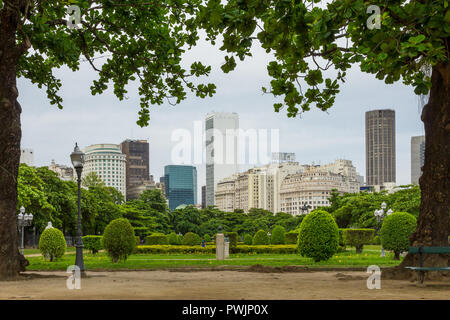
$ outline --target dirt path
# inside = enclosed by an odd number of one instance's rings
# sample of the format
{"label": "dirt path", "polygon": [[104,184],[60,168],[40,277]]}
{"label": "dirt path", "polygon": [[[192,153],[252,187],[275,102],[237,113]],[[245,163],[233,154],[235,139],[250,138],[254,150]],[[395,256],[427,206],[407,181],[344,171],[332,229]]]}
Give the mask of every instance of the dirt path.
{"label": "dirt path", "polygon": [[450,282],[428,282],[425,287],[418,287],[414,282],[394,280],[382,280],[380,290],[370,290],[365,286],[368,274],[364,272],[347,271],[339,272],[334,271],[320,272],[274,273],[263,273],[232,271],[203,271],[189,272],[175,271],[160,271],[96,272],[88,272],[88,278],[82,279],[80,290],[68,290],[66,286],[67,273],[61,272],[26,272],[28,279],[8,282],[0,282],[0,299],[163,299],[195,300],[200,299],[229,299],[233,300],[250,299],[370,299],[450,299]]}

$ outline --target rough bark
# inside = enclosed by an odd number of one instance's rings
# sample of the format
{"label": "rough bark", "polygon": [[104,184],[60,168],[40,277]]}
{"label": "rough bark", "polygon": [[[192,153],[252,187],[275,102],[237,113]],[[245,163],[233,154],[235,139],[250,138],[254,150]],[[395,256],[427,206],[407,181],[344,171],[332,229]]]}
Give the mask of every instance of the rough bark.
{"label": "rough bark", "polygon": [[[417,229],[410,239],[412,246],[449,246],[448,237],[450,233],[450,63],[442,63],[432,68],[432,87],[428,103],[424,106],[421,117],[425,127],[425,162],[422,168],[423,173],[419,180],[421,191],[421,203]],[[419,266],[418,255],[408,254],[398,267],[388,270],[386,276],[390,278],[407,278],[414,277],[415,273],[403,268],[407,266]],[[432,254],[424,256],[423,266],[450,266],[450,255],[442,255]],[[434,272],[427,274],[427,278],[440,278],[448,276],[448,272]]]}
{"label": "rough bark", "polygon": [[0,13],[0,124],[0,280],[7,280],[16,278],[20,271],[24,271],[28,261],[18,252],[18,236],[16,220],[17,200],[17,180],[20,157],[21,127],[20,123],[21,105],[17,102],[18,92],[16,85],[16,68],[18,59],[23,52],[24,47],[16,45],[16,32],[19,21],[19,14],[13,10],[3,9]]}

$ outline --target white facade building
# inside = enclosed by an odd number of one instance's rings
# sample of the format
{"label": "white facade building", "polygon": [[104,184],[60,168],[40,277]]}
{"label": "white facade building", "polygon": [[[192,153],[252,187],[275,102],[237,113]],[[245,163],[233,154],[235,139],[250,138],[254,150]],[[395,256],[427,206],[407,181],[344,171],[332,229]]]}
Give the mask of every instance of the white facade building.
{"label": "white facade building", "polygon": [[227,138],[227,132],[236,132],[239,128],[239,118],[237,113],[232,113],[214,112],[206,115],[205,123],[206,139],[206,205],[215,205],[215,190],[218,182],[224,178],[239,172],[238,157],[238,136]]}
{"label": "white facade building", "polygon": [[20,163],[23,163],[29,166],[33,166],[34,164],[34,153],[33,149],[27,148],[23,148],[25,149],[21,149]]}
{"label": "white facade building", "polygon": [[94,144],[82,150],[85,154],[85,163],[82,174],[82,178],[94,171],[107,186],[113,187],[122,193],[126,197],[126,155],[121,152],[120,145],[112,144]]}
{"label": "white facade building", "polygon": [[[360,185],[355,168],[350,160],[337,160],[333,163],[324,165],[301,165],[297,162],[273,163],[265,166],[253,168],[243,173],[234,174],[220,181],[217,185],[215,196],[216,205],[220,210],[229,212],[239,208],[246,212],[252,208],[264,209],[274,213],[282,211],[294,215],[305,214],[318,207],[331,205],[327,199],[331,196],[331,192],[334,188],[340,193],[359,193]],[[302,209],[309,205],[309,210]]]}
{"label": "white facade building", "polygon": [[71,181],[75,179],[76,173],[74,173],[74,168],[63,165],[56,164],[54,160],[52,160],[51,165],[48,166],[48,169],[58,174],[58,177],[63,180],[67,181]]}

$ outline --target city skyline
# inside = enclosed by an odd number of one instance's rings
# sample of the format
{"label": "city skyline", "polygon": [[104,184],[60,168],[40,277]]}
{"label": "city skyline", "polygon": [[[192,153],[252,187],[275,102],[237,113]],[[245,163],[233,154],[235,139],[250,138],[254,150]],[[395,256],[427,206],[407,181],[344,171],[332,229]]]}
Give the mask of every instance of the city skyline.
{"label": "city skyline", "polygon": [[[366,111],[382,108],[390,108],[396,111],[396,129],[397,185],[410,184],[410,136],[424,135],[424,131],[418,108],[418,99],[412,88],[401,84],[386,85],[371,75],[361,73],[358,68],[351,68],[334,106],[325,113],[313,107],[310,111],[293,118],[287,118],[284,108],[278,113],[274,113],[272,103],[279,101],[270,95],[263,95],[260,88],[268,83],[267,71],[260,65],[265,65],[269,58],[262,49],[254,50],[254,58],[243,64],[238,64],[237,71],[224,75],[220,69],[223,56],[207,54],[213,51],[204,45],[189,51],[186,66],[198,55],[205,56],[212,66],[211,81],[217,83],[217,94],[212,98],[201,99],[188,94],[189,99],[174,107],[167,104],[149,109],[151,118],[149,127],[141,128],[136,124],[139,101],[134,90],[136,85],[132,84],[126,100],[118,101],[109,89],[103,96],[90,96],[89,87],[95,76],[86,63],[82,65],[75,82],[69,69],[64,68],[55,72],[63,79],[62,93],[65,107],[62,111],[51,106],[43,92],[26,80],[18,79],[21,90],[29,94],[20,96],[23,130],[21,148],[33,148],[35,166],[48,166],[52,159],[63,165],[70,165],[70,154],[76,141],[83,146],[100,143],[119,143],[126,139],[147,139],[150,145],[150,174],[157,178],[163,176],[164,166],[170,164],[170,152],[175,143],[170,141],[172,132],[178,128],[192,130],[193,121],[204,121],[205,115],[213,110],[219,112],[235,112],[239,114],[241,128],[280,129],[280,151],[294,152],[299,163],[328,163],[340,158],[351,159],[359,173],[365,174],[365,158],[364,115]],[[205,183],[205,165],[197,165],[199,186]],[[201,199],[201,191],[199,187],[197,199]],[[249,169],[242,167],[240,171]]]}

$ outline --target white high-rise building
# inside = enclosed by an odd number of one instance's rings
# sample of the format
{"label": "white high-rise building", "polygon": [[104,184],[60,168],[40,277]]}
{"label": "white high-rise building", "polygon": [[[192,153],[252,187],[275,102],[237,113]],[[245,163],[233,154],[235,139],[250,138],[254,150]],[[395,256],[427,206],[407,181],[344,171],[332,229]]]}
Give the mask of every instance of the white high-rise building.
{"label": "white high-rise building", "polygon": [[206,115],[205,123],[206,139],[206,205],[215,205],[215,190],[218,182],[224,178],[239,172],[238,159],[238,135],[232,136],[226,133],[235,132],[239,129],[239,118],[237,113],[232,113],[214,112]]}
{"label": "white high-rise building", "polygon": [[124,198],[126,195],[126,155],[121,152],[120,145],[112,144],[94,144],[83,149],[85,156],[85,163],[82,174],[82,178],[92,172],[95,172],[107,186],[113,187],[123,194]]}
{"label": "white high-rise building", "polygon": [[23,148],[25,149],[21,149],[20,163],[23,163],[29,166],[33,166],[34,164],[34,153],[33,149],[27,148]]}

